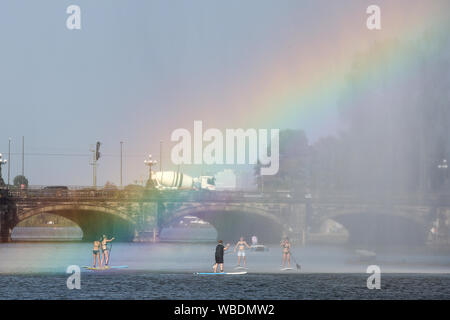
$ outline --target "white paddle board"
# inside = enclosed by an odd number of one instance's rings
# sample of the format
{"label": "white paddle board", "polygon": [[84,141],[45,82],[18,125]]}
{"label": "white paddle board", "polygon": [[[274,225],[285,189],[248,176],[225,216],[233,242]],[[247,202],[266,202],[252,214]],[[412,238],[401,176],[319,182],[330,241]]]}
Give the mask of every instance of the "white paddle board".
{"label": "white paddle board", "polygon": [[82,267],[88,270],[105,271],[111,269],[119,269],[128,268],[128,266],[111,266],[101,267],[84,266]]}
{"label": "white paddle board", "polygon": [[198,272],[194,274],[199,275],[242,275],[247,274],[247,271],[244,271],[240,272],[216,272],[218,273],[211,272],[213,273],[205,272]]}
{"label": "white paddle board", "polygon": [[241,266],[237,266],[233,269],[240,270],[247,270],[248,268]]}
{"label": "white paddle board", "polygon": [[281,268],[280,271],[288,271],[295,270],[293,268]]}

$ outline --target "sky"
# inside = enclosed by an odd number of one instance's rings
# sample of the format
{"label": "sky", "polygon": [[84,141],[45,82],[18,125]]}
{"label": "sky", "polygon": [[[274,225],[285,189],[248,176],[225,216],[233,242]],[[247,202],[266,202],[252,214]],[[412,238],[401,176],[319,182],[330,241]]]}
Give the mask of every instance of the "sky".
{"label": "sky", "polygon": [[[91,155],[89,149],[98,141],[102,142],[98,171],[98,186],[110,181],[118,185],[120,174],[120,140],[124,150],[123,173],[125,185],[147,177],[147,170],[143,163],[149,153],[159,160],[161,140],[163,168],[170,169],[170,134],[179,127],[192,131],[194,120],[202,120],[205,128],[303,129],[312,143],[323,136],[338,134],[343,129],[339,114],[339,104],[342,99],[342,87],[356,55],[385,40],[414,40],[449,16],[450,2],[446,0],[418,1],[347,0],[337,1],[311,0],[231,0],[223,1],[201,0],[137,0],[133,1],[103,0],[43,0],[39,1],[5,0],[0,3],[0,152],[7,158],[8,138],[12,138],[11,177],[21,173],[21,139],[25,136],[25,174],[32,185],[90,185],[92,181]],[[368,30],[366,26],[366,8],[373,3],[381,8],[381,30]],[[73,4],[81,7],[81,30],[66,29],[67,7]],[[2,175],[6,181],[6,166]]]}

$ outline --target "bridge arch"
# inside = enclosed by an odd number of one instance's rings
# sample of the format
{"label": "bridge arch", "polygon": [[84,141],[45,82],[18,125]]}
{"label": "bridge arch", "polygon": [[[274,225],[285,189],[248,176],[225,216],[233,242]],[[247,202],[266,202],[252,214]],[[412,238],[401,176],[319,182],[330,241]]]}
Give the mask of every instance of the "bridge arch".
{"label": "bridge arch", "polygon": [[268,243],[272,243],[279,242],[281,236],[287,230],[287,226],[280,223],[280,219],[269,211],[256,207],[242,205],[226,204],[217,204],[213,203],[211,204],[187,205],[180,207],[164,216],[160,224],[160,228],[167,227],[175,221],[187,215],[195,216],[209,223],[216,229],[219,239],[226,241],[234,241],[241,236],[248,238],[255,234],[261,242]]}
{"label": "bridge arch", "polygon": [[134,238],[135,223],[131,218],[121,211],[98,205],[80,204],[56,204],[37,207],[23,211],[18,216],[17,224],[35,215],[48,213],[61,216],[76,223],[80,227],[83,232],[83,241],[90,241],[97,239],[103,234],[114,237],[119,240],[124,241],[130,241]]}
{"label": "bridge arch", "polygon": [[408,208],[381,208],[377,209],[373,208],[369,209],[363,208],[346,209],[330,210],[326,213],[320,216],[319,223],[323,223],[326,219],[331,219],[339,223],[345,227],[349,234],[349,243],[355,245],[367,246],[390,245],[421,245],[425,244],[428,233],[428,225],[427,214],[424,210]]}

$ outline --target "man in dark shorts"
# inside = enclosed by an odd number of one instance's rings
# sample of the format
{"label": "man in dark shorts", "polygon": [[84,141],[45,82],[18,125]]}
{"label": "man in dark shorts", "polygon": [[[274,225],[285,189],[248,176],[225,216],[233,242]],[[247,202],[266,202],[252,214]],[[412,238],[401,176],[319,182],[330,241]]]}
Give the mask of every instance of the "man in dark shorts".
{"label": "man in dark shorts", "polygon": [[216,247],[215,255],[215,259],[214,272],[217,272],[217,266],[220,265],[220,271],[223,272],[224,255],[224,251],[229,250],[227,249],[231,246],[228,243],[226,247],[224,247],[223,242],[224,241],[220,240],[219,239],[218,244]]}
{"label": "man in dark shorts", "polygon": [[102,266],[100,261],[100,257],[99,248],[101,244],[101,239],[100,241],[96,240],[95,242],[94,240],[93,253],[93,265],[94,269],[97,265],[100,267]]}

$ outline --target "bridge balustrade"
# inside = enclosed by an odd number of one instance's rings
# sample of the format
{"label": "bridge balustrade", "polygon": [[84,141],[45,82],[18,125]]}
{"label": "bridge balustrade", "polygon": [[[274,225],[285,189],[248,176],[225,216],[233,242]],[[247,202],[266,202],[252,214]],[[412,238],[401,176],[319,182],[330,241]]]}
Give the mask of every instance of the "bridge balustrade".
{"label": "bridge balustrade", "polygon": [[131,200],[179,202],[282,202],[305,203],[309,201],[312,203],[331,203],[338,204],[361,203],[424,205],[446,206],[450,206],[450,194],[425,194],[393,195],[387,196],[360,194],[327,194],[313,195],[311,199],[306,199],[304,194],[292,192],[266,192],[222,191],[191,191],[169,190],[165,191],[149,190],[134,190],[89,188],[85,187],[71,187],[67,189],[47,189],[42,186],[35,186],[24,189],[19,189],[15,188],[9,189],[9,194],[13,199],[20,200],[59,200],[63,201],[92,200]]}

